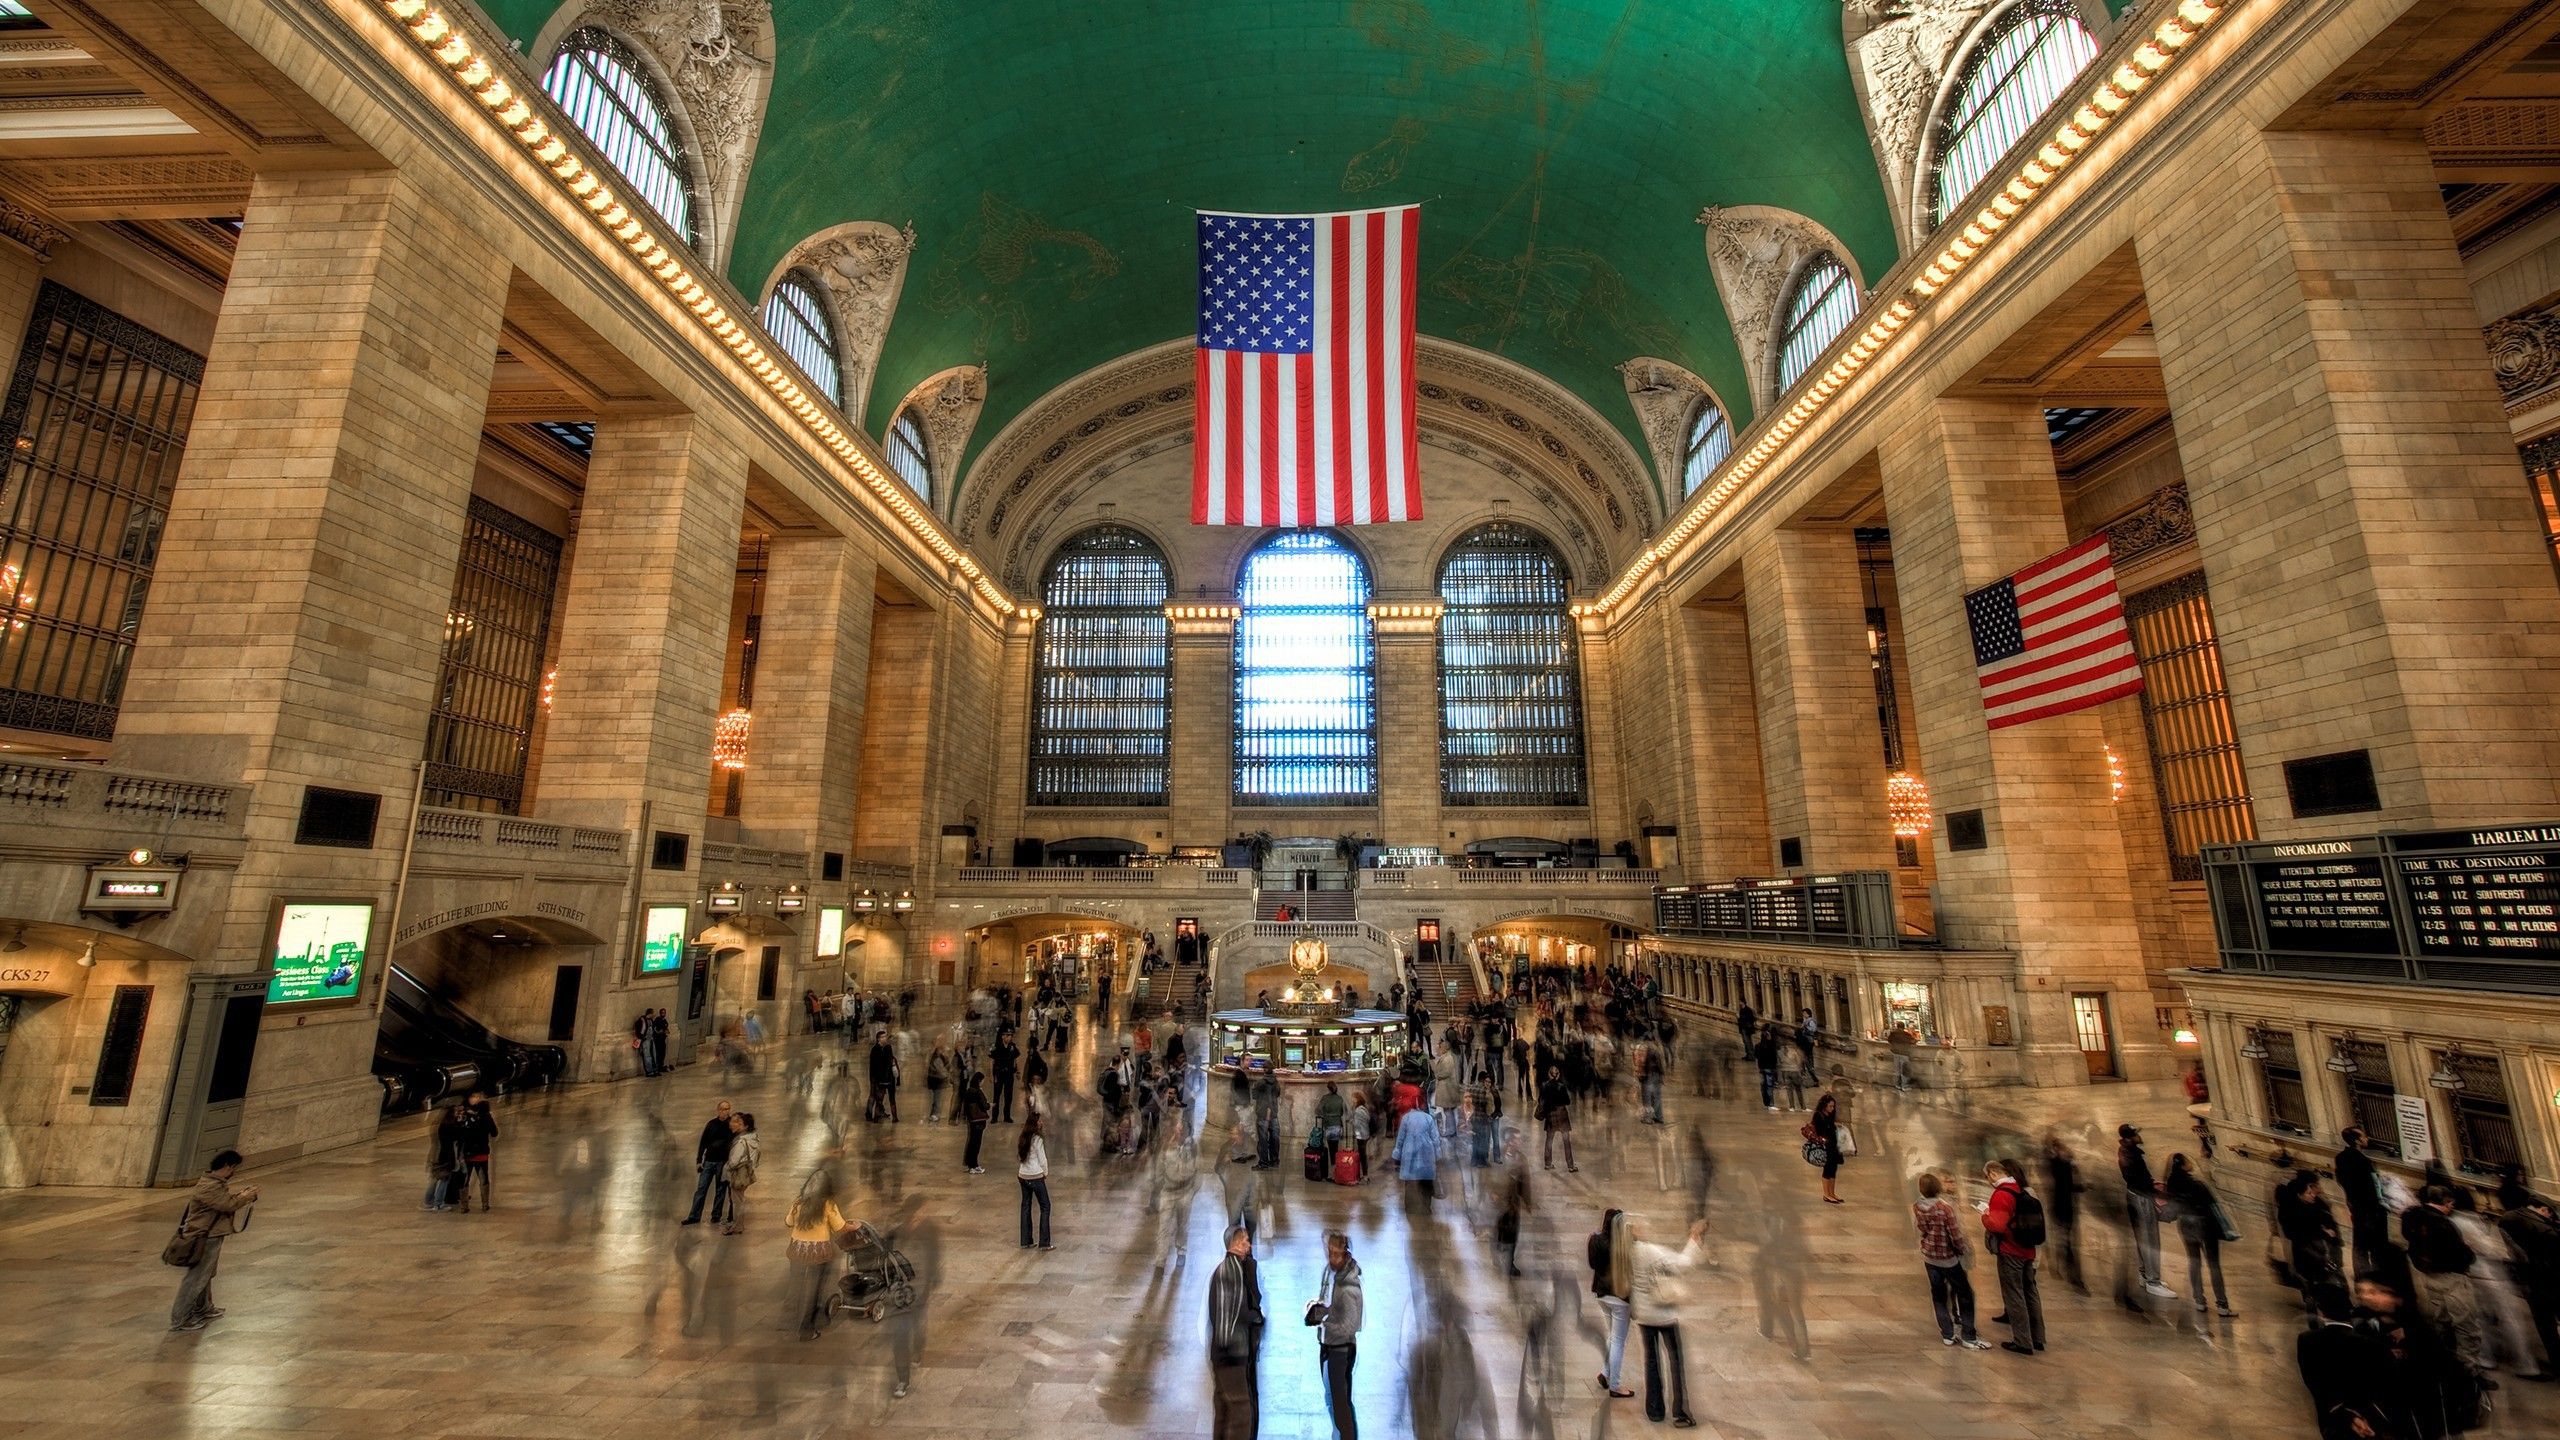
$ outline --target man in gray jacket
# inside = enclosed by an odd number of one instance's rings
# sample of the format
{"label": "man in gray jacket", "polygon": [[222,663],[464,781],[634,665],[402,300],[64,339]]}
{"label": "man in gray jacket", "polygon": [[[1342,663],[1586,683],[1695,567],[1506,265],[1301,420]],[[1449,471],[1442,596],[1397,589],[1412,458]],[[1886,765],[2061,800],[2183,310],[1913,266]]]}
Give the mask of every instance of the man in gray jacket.
{"label": "man in gray jacket", "polygon": [[1209,1290],[1209,1345],[1213,1383],[1213,1435],[1216,1440],[1253,1440],[1258,1433],[1258,1350],[1264,1319],[1251,1233],[1241,1225],[1234,1225],[1226,1232],[1226,1254],[1213,1274]]}
{"label": "man in gray jacket", "polygon": [[242,1156],[228,1148],[215,1155],[208,1171],[190,1195],[179,1226],[181,1233],[203,1237],[196,1261],[186,1269],[171,1309],[171,1331],[198,1331],[226,1312],[214,1305],[211,1288],[224,1238],[245,1227],[245,1211],[257,1201],[260,1192],[253,1185],[234,1189],[228,1183],[241,1166]]}
{"label": "man in gray jacket", "polygon": [[1320,1361],[1332,1419],[1339,1440],[1357,1440],[1358,1428],[1351,1400],[1352,1373],[1356,1356],[1356,1342],[1363,1316],[1363,1294],[1360,1267],[1350,1252],[1347,1234],[1335,1229],[1324,1234],[1327,1262],[1321,1294],[1310,1312],[1318,1327]]}

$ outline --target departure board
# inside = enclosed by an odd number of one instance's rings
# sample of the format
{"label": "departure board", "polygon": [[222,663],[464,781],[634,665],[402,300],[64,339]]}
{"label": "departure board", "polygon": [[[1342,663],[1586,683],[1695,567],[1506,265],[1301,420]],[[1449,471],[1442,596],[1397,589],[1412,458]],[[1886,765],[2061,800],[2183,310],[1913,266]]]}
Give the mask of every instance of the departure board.
{"label": "departure board", "polygon": [[[2383,859],[2379,854],[2320,853],[2260,862],[2252,868],[2270,951],[2308,953],[2394,954],[2398,947]],[[2309,851],[2331,850],[2327,845],[2309,844],[2293,848]],[[2349,849],[2343,842],[2333,847],[2338,853]]]}
{"label": "departure board", "polygon": [[1846,887],[1836,881],[1816,878],[1807,888],[1812,928],[1817,934],[1846,935],[1850,928],[1850,917]]}
{"label": "departure board", "polygon": [[2421,955],[2467,958],[2496,957],[2560,958],[2560,827],[2527,827],[2513,830],[2442,832],[2396,838],[2394,858],[2408,896],[2413,929]]}

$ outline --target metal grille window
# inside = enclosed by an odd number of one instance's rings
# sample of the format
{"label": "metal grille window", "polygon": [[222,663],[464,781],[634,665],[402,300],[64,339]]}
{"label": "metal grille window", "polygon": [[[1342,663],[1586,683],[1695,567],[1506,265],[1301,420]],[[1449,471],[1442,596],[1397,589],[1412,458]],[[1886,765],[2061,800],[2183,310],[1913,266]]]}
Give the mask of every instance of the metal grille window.
{"label": "metal grille window", "polygon": [[202,375],[203,358],[49,281],[40,290],[0,419],[0,434],[11,438],[0,499],[0,725],[97,740],[112,739],[121,694]]}
{"label": "metal grille window", "polygon": [[1369,577],[1360,559],[1336,537],[1322,531],[1290,531],[1272,535],[1249,556],[1243,569],[1235,645],[1235,798],[1240,804],[1375,804],[1377,792],[1374,649]]}
{"label": "metal grille window", "polygon": [[1778,389],[1783,392],[1794,384],[1855,319],[1859,305],[1857,287],[1845,264],[1827,251],[1815,255],[1800,272],[1787,306],[1779,354]]}
{"label": "metal grille window", "polygon": [[2460,1087],[2448,1093],[2458,1166],[2468,1172],[2495,1176],[2523,1160],[2502,1065],[2498,1056],[2458,1053],[2439,1056],[2439,1063],[2461,1081]]}
{"label": "metal grille window", "polygon": [[2552,552],[2556,565],[2560,565],[2560,437],[2549,437],[2523,447],[2520,454],[2530,481],[2547,546]]}
{"label": "metal grille window", "polygon": [[1578,688],[1576,642],[1565,569],[1547,542],[1520,526],[1495,522],[1462,536],[1441,563],[1437,587],[1445,608],[1439,625],[1443,798],[1451,805],[1579,806],[1586,802],[1581,705]]}
{"label": "metal grille window", "polygon": [[2076,0],[2023,0],[1997,19],[1968,59],[1934,136],[1932,224],[1944,224],[1952,210],[2053,105],[2098,53],[2099,45],[2080,17]]}
{"label": "metal grille window", "polygon": [[931,499],[932,474],[924,429],[912,409],[902,409],[894,419],[888,432],[886,450],[893,470],[918,496]]}
{"label": "metal grille window", "polygon": [[698,241],[692,218],[692,179],[666,104],[637,54],[620,39],[601,29],[581,28],[565,38],[542,80],[543,89],[607,162],[634,187],[641,199],[690,243]]}
{"label": "metal grille window", "polygon": [[1682,495],[1691,494],[1730,455],[1733,445],[1733,434],[1730,419],[1722,407],[1711,398],[1704,401],[1698,414],[1693,418],[1686,437],[1682,470]]}
{"label": "metal grille window", "polygon": [[1052,558],[1044,581],[1037,643],[1031,746],[1030,799],[1034,805],[1160,806],[1168,803],[1170,662],[1165,607],[1170,587],[1166,562],[1154,543],[1126,528],[1104,525],[1072,537]]}
{"label": "metal grille window", "polygon": [[2297,1039],[2293,1032],[2262,1031],[2258,1039],[2268,1053],[2259,1062],[2267,1125],[2273,1129],[2299,1135],[2310,1134],[2310,1116]]}
{"label": "metal grille window", "polygon": [[2254,816],[2202,571],[2136,593],[2125,602],[2125,615],[2145,681],[2140,701],[2157,788],[2173,877],[2184,880],[2201,879],[2200,847],[2256,839]]}
{"label": "metal grille window", "polygon": [[564,545],[558,537],[476,496],[472,501],[447,617],[437,690],[427,732],[425,788],[430,805],[519,814],[528,745],[542,687],[549,627]]}
{"label": "metal grille window", "polygon": [[833,328],[814,287],[802,272],[794,271],[777,284],[765,306],[763,318],[765,329],[808,378],[840,408],[843,403],[842,382]]}
{"label": "metal grille window", "polygon": [[2336,1054],[2350,1066],[2342,1075],[2351,1123],[2365,1131],[2371,1148],[2396,1158],[2401,1152],[2401,1139],[2396,1107],[2396,1092],[2387,1053],[2381,1044],[2345,1038],[2338,1043]]}

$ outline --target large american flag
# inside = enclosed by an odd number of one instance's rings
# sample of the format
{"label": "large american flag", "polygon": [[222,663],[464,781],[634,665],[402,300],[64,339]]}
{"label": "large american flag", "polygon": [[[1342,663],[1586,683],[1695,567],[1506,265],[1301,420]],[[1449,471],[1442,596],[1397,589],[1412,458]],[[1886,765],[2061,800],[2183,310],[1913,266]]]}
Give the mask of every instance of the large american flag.
{"label": "large american flag", "polygon": [[2102,532],[1990,586],[1966,594],[1965,604],[1988,724],[1994,730],[2093,706],[2141,690],[2144,681],[2125,621],[2107,534]]}
{"label": "large american flag", "polygon": [[1199,212],[1199,308],[1196,362],[1194,523],[1263,526],[1346,525],[1419,519],[1421,503],[1414,428],[1414,305],[1419,206],[1304,217]]}

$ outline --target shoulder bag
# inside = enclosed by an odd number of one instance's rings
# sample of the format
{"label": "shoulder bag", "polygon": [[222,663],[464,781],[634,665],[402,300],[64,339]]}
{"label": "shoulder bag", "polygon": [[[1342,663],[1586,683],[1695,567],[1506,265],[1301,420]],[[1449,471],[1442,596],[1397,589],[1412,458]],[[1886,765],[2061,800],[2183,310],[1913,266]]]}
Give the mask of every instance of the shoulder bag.
{"label": "shoulder bag", "polygon": [[182,1214],[181,1220],[164,1246],[161,1257],[164,1264],[178,1268],[190,1268],[201,1261],[208,1242],[207,1234],[202,1231],[189,1232],[186,1215]]}

